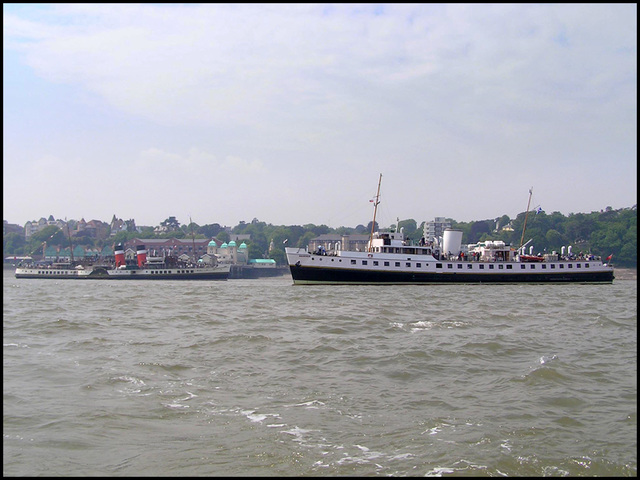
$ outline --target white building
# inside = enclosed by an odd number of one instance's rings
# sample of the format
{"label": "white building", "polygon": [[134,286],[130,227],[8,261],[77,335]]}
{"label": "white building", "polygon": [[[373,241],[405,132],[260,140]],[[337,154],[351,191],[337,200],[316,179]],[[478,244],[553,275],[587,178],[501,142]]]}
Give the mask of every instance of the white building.
{"label": "white building", "polygon": [[426,241],[431,242],[437,241],[441,242],[445,229],[451,228],[451,222],[444,217],[435,217],[433,221],[426,222],[423,230],[423,234]]}
{"label": "white building", "polygon": [[209,257],[216,257],[218,262],[222,264],[231,264],[235,265],[240,264],[248,264],[248,258],[247,245],[243,242],[239,247],[233,239],[227,243],[225,242],[218,246],[215,240],[211,240],[207,247],[207,253]]}

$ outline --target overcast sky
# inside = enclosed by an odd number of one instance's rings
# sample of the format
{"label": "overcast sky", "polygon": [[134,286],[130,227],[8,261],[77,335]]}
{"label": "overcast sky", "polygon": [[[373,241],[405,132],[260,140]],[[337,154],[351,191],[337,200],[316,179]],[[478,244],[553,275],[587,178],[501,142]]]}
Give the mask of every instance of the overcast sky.
{"label": "overcast sky", "polygon": [[382,173],[381,195],[377,221],[385,228],[399,219],[431,220],[438,215],[468,222],[525,212],[529,189],[533,187],[532,209],[539,204],[545,212],[579,213],[634,206],[637,200],[637,4],[475,4],[277,4],[3,4],[3,219],[19,224],[45,217],[110,221],[113,215],[151,227],[174,215],[180,223],[235,225],[255,219],[276,225],[326,224],[332,227],[366,225],[373,217],[373,199]]}

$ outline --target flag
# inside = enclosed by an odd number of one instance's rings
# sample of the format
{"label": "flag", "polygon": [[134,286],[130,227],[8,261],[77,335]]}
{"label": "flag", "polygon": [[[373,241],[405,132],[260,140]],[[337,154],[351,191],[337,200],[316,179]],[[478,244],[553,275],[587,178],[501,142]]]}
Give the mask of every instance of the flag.
{"label": "flag", "polygon": [[612,254],[611,254],[604,260],[609,261],[612,259]]}
{"label": "flag", "polygon": [[541,212],[542,212],[542,209],[539,205],[536,210],[536,215]]}

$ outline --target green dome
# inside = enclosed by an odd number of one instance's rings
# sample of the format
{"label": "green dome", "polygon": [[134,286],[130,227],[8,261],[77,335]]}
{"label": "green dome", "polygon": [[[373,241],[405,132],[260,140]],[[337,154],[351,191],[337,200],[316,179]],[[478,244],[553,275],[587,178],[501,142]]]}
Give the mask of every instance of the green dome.
{"label": "green dome", "polygon": [[236,246],[236,242],[232,240],[228,243],[229,248],[230,247],[234,247]]}
{"label": "green dome", "polygon": [[213,240],[211,240],[208,245],[210,247],[217,247],[217,245],[215,241]]}
{"label": "green dome", "polygon": [[225,241],[221,246],[221,248],[227,248],[228,246],[228,245]]}
{"label": "green dome", "polygon": [[245,249],[247,248],[247,244],[246,246],[245,242],[242,242],[242,243],[239,248],[241,249]]}

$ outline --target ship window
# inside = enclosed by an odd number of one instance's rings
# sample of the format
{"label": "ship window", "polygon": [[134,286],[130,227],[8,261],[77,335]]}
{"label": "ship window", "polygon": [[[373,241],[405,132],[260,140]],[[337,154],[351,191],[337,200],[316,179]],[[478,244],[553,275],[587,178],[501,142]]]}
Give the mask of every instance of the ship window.
{"label": "ship window", "polygon": [[472,269],[472,264],[467,264],[467,269]]}
{"label": "ship window", "polygon": [[542,269],[546,269],[547,266],[544,264],[542,265],[541,266]]}
{"label": "ship window", "polygon": [[453,268],[453,264],[449,263],[448,266],[449,269],[452,269]]}
{"label": "ship window", "polygon": [[489,264],[489,269],[494,269],[495,267],[495,265],[493,264]]}
{"label": "ship window", "polygon": [[367,265],[368,263],[368,261],[366,260],[362,260],[362,265]]}
{"label": "ship window", "polygon": [[574,266],[572,264],[568,264],[567,268],[571,268]]}
{"label": "ship window", "polygon": [[458,265],[458,269],[462,269],[462,264],[458,264],[457,267]]}
{"label": "ship window", "polygon": [[530,269],[535,269],[535,264],[531,264],[530,267]]}
{"label": "ship window", "polygon": [[577,263],[579,264],[576,264],[576,268],[581,268],[581,264]]}
{"label": "ship window", "polygon": [[421,268],[421,264],[419,261],[417,264],[416,262],[416,267],[419,268]]}
{"label": "ship window", "polygon": [[498,266],[499,269],[504,269],[504,265],[500,264]]}
{"label": "ship window", "polygon": [[506,267],[506,268],[511,270],[513,266],[514,265],[509,265],[509,263]]}
{"label": "ship window", "polygon": [[480,269],[484,269],[485,265],[481,264],[479,266]]}
{"label": "ship window", "polygon": [[406,262],[406,267],[409,268],[411,267],[411,263],[410,262]]}
{"label": "ship window", "polygon": [[586,263],[585,266],[585,268],[589,268],[590,264]]}
{"label": "ship window", "polygon": [[522,266],[521,264],[521,269],[525,269],[526,267],[527,266],[523,264]]}
{"label": "ship window", "polygon": [[384,266],[388,267],[389,266],[389,262],[387,261],[385,261],[384,264]]}
{"label": "ship window", "polygon": [[351,260],[351,264],[354,265],[356,264],[356,260]]}
{"label": "ship window", "polygon": [[551,264],[550,267],[551,269],[555,269],[556,265],[555,264]]}
{"label": "ship window", "polygon": [[380,265],[379,264],[379,262],[377,261],[373,261],[373,265],[376,266]]}
{"label": "ship window", "polygon": [[560,264],[559,267],[560,269],[564,269],[564,264]]}
{"label": "ship window", "polygon": [[436,268],[437,268],[441,269],[442,268],[442,264],[440,263],[436,263]]}
{"label": "ship window", "polygon": [[395,266],[398,267],[400,267],[400,262],[395,262]]}

